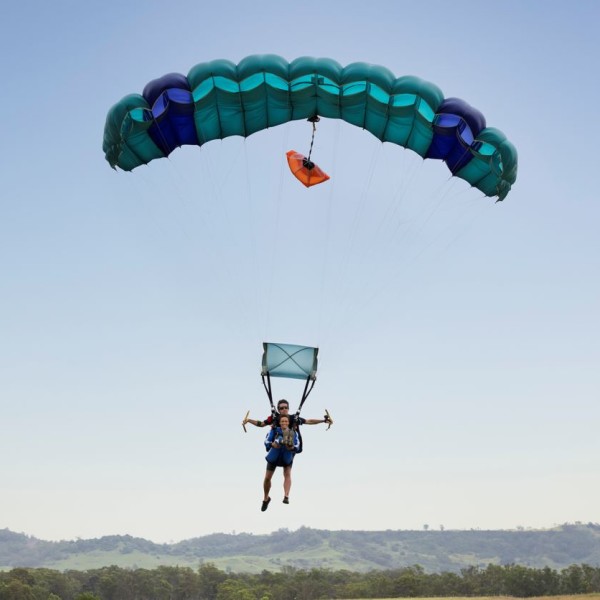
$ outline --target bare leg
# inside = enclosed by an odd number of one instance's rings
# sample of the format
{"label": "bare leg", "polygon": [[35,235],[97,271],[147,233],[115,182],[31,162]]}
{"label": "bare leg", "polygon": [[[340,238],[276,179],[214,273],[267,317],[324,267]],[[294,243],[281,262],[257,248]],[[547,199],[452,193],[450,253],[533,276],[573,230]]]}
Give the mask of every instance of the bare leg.
{"label": "bare leg", "polygon": [[284,489],[284,493],[285,497],[289,497],[292,482],[291,475],[292,465],[283,467],[284,481],[283,485]]}
{"label": "bare leg", "polygon": [[271,487],[271,482],[274,471],[268,471],[268,469],[265,473],[264,482],[263,480],[264,499],[262,499],[266,502],[269,498],[269,494]]}

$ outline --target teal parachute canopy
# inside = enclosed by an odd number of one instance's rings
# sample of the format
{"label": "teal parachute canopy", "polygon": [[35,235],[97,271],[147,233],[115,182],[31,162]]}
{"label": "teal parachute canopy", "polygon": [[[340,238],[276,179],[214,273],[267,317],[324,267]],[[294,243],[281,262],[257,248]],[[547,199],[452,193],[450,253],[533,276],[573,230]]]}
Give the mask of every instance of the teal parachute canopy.
{"label": "teal parachute canopy", "polygon": [[397,77],[385,67],[361,63],[353,63],[343,67],[332,59],[303,57],[290,62],[277,55],[256,55],[245,58],[237,65],[225,59],[195,65],[187,75],[172,73],[148,83],[142,94],[130,94],[113,106],[107,115],[103,144],[106,159],[112,167],[130,171],[155,159],[167,156],[176,148],[185,145],[202,145],[211,140],[234,136],[244,136],[294,120],[321,117],[339,119],[367,130],[383,142],[390,142],[412,150],[424,158],[444,160],[453,175],[463,179],[488,196],[504,200],[517,178],[517,151],[500,130],[488,127],[481,112],[458,98],[445,98],[441,90],[434,84],[413,76]]}
{"label": "teal parachute canopy", "polygon": [[261,376],[280,377],[315,381],[318,363],[317,358],[318,352],[318,348],[287,344],[267,343],[263,343],[262,369]]}

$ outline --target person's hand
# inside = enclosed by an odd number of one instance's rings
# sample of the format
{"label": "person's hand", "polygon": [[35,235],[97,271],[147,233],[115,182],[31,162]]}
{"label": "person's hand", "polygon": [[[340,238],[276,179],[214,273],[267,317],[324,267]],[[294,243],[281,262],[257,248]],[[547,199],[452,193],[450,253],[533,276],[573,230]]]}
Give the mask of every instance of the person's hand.
{"label": "person's hand", "polygon": [[277,441],[273,441],[272,443],[272,447],[277,448],[279,448],[279,445]]}
{"label": "person's hand", "polygon": [[251,420],[247,417],[246,416],[242,422],[242,424],[243,426],[247,424],[247,423]]}

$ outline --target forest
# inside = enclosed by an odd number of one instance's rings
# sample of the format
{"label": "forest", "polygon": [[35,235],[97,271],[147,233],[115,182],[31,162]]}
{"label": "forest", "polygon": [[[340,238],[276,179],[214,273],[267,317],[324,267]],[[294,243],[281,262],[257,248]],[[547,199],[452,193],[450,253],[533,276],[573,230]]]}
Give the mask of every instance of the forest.
{"label": "forest", "polygon": [[502,596],[525,597],[600,593],[600,568],[582,564],[560,570],[512,565],[463,568],[460,572],[428,573],[419,565],[389,570],[375,570],[364,573],[341,570],[314,569],[307,570],[285,567],[279,572],[264,571],[259,574],[238,574],[221,570],[211,563],[203,563],[198,568],[163,566],[153,569],[129,569],[113,566],[83,571],[61,571],[44,568],[16,568],[0,573],[0,600],[300,600],[339,599]]}

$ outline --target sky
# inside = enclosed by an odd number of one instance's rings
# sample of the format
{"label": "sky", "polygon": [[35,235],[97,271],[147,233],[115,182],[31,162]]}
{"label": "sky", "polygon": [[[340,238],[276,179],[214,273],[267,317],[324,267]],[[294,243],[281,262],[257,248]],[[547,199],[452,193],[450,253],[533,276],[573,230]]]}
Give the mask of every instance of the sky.
{"label": "sky", "polygon": [[[599,521],[600,491],[600,259],[597,149],[600,127],[594,108],[600,85],[595,66],[600,50],[600,5],[594,1],[507,0],[502,6],[474,1],[414,3],[402,0],[308,2],[202,2],[26,0],[3,5],[0,15],[0,69],[3,81],[0,159],[0,526],[52,541],[126,533],[165,543],[218,532],[265,532],[302,527],[339,530],[548,528],[564,522]],[[265,54],[332,57],[343,65],[358,61],[383,65],[397,75],[417,75],[478,108],[519,149],[519,178],[505,202],[496,204],[450,174],[443,164],[378,141],[365,131],[328,119],[318,124],[313,157],[332,180],[307,191],[286,170],[285,151],[309,149],[310,125],[300,121],[250,136],[185,148],[130,173],[111,170],[102,153],[103,124],[110,106],[156,77],[220,57],[237,63],[248,54]],[[241,429],[242,416],[267,417],[270,407],[259,376],[263,341],[319,346],[319,376],[302,416],[319,419],[329,409],[336,423],[303,428],[305,451],[295,459],[290,505],[282,505],[282,473],[275,473],[269,511],[261,513],[265,429]],[[303,389],[300,381],[272,380],[276,397],[288,397],[294,410]]]}

